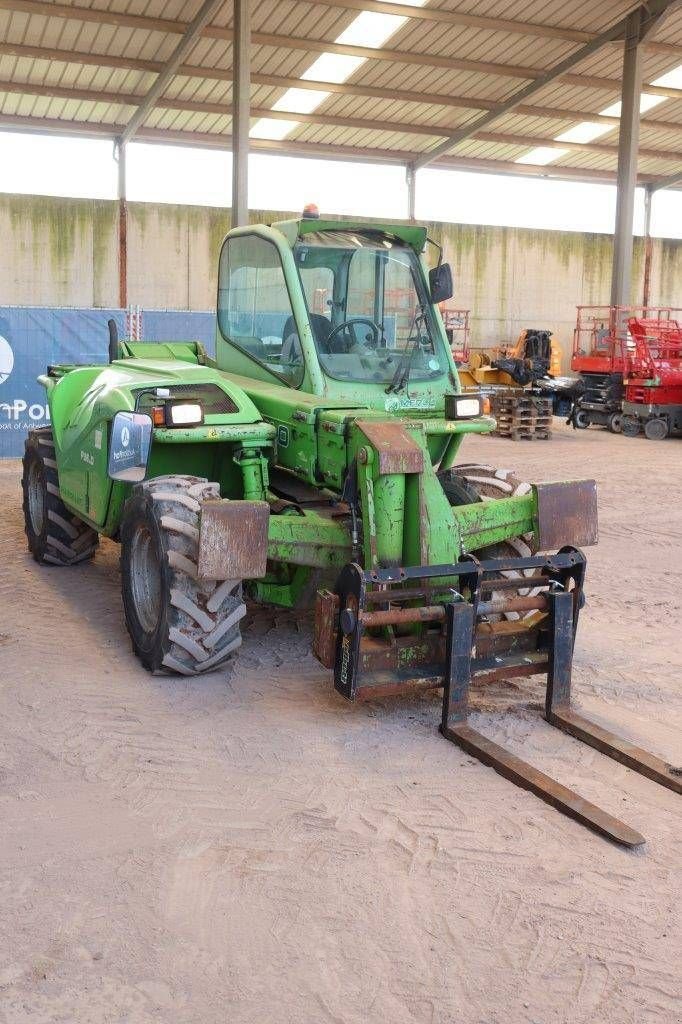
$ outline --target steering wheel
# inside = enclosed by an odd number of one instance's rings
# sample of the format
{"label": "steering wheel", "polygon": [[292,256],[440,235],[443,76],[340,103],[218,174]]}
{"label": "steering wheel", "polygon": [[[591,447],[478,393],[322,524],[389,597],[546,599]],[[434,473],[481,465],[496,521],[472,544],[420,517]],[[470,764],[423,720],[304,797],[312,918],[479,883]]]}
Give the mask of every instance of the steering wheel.
{"label": "steering wheel", "polygon": [[346,351],[350,351],[350,346],[358,343],[355,331],[350,331],[349,328],[356,324],[364,324],[370,328],[372,335],[371,339],[366,339],[365,343],[368,348],[373,349],[377,348],[381,333],[381,328],[372,319],[361,317],[354,317],[348,319],[332,328],[326,339],[325,343],[331,353],[331,340],[338,334],[346,330],[350,339],[347,343]]}

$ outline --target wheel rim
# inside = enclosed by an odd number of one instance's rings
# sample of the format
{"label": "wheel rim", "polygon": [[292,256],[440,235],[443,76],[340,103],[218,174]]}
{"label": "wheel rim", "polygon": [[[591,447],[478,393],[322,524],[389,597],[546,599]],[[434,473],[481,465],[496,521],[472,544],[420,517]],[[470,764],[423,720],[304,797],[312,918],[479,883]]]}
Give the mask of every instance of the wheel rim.
{"label": "wheel rim", "polygon": [[45,521],[45,490],[42,466],[36,461],[32,461],[29,467],[27,488],[28,506],[31,525],[34,533],[37,537],[42,533]]}
{"label": "wheel rim", "polygon": [[162,606],[161,569],[156,545],[151,532],[147,526],[141,524],[135,531],[130,548],[130,590],[136,616],[143,630],[148,633],[153,632],[158,625],[161,615]]}

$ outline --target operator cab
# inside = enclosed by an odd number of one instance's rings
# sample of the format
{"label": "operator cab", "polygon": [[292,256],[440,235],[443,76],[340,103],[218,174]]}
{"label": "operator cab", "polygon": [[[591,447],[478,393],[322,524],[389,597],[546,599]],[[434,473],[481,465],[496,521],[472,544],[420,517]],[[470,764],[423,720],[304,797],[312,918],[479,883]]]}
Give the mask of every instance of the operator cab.
{"label": "operator cab", "polygon": [[419,257],[426,240],[425,228],[321,221],[308,214],[302,220],[231,231],[221,251],[218,293],[218,363],[221,369],[314,392],[342,393],[346,384],[374,385],[375,390],[395,395],[415,384],[427,389],[440,378],[447,388],[454,378],[454,369],[435,304],[451,294],[450,267],[441,263],[427,274]]}

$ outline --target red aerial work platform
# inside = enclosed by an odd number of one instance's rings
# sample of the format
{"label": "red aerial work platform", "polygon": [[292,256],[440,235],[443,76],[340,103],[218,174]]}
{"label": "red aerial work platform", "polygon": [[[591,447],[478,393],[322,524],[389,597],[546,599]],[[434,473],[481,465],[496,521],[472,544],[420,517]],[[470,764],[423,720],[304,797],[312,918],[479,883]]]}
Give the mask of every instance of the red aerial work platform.
{"label": "red aerial work platform", "polygon": [[622,416],[622,430],[629,436],[636,436],[642,428],[648,439],[660,440],[671,434],[682,434],[682,324],[669,315],[658,319],[646,317],[630,317],[627,322],[630,342],[625,351],[626,364]]}
{"label": "red aerial work platform", "polygon": [[[570,417],[575,427],[583,429],[593,424],[606,426],[617,434],[622,428],[623,403],[625,399],[626,378],[635,364],[631,362],[643,348],[646,336],[677,329],[678,319],[682,319],[682,310],[671,307],[617,306],[578,306],[571,367],[580,376],[581,388]],[[632,432],[638,424],[631,419],[636,414],[628,412],[628,427]],[[631,326],[640,333],[639,347]],[[674,429],[671,422],[670,431]]]}

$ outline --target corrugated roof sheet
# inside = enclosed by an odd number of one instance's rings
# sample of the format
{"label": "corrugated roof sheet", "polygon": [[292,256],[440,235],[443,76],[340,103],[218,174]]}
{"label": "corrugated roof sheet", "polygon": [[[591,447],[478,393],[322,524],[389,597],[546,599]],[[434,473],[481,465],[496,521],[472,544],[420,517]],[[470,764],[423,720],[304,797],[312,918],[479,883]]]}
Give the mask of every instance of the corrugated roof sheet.
{"label": "corrugated roof sheet", "polygon": [[[379,52],[368,51],[369,58],[280,143],[253,142],[258,150],[340,153],[364,159],[408,160],[437,146],[447,134],[470,125],[480,114],[510,96],[633,9],[629,0],[440,0],[430,0],[428,11],[475,18],[473,25],[425,18],[416,9]],[[200,0],[0,0],[0,126],[113,134],[126,125],[181,40],[183,29],[200,7]],[[585,59],[566,76],[539,89],[521,108],[499,117],[479,135],[463,140],[441,162],[497,162],[506,168],[533,146],[546,143],[581,120],[589,120],[618,99],[623,44],[610,43]],[[252,0],[252,107],[255,118],[267,112],[356,18],[361,6],[352,0],[326,0],[316,3],[293,0]],[[223,4],[138,132],[139,136],[227,146],[231,127],[232,4]],[[640,173],[652,177],[669,175],[682,166],[682,90],[645,114],[641,127]],[[545,168],[545,173],[613,173],[617,159],[617,125],[589,145],[571,148]],[[645,84],[682,64],[682,11],[674,11],[653,33],[643,56]],[[556,30],[545,36],[534,25]],[[503,19],[493,25],[480,19]]]}

